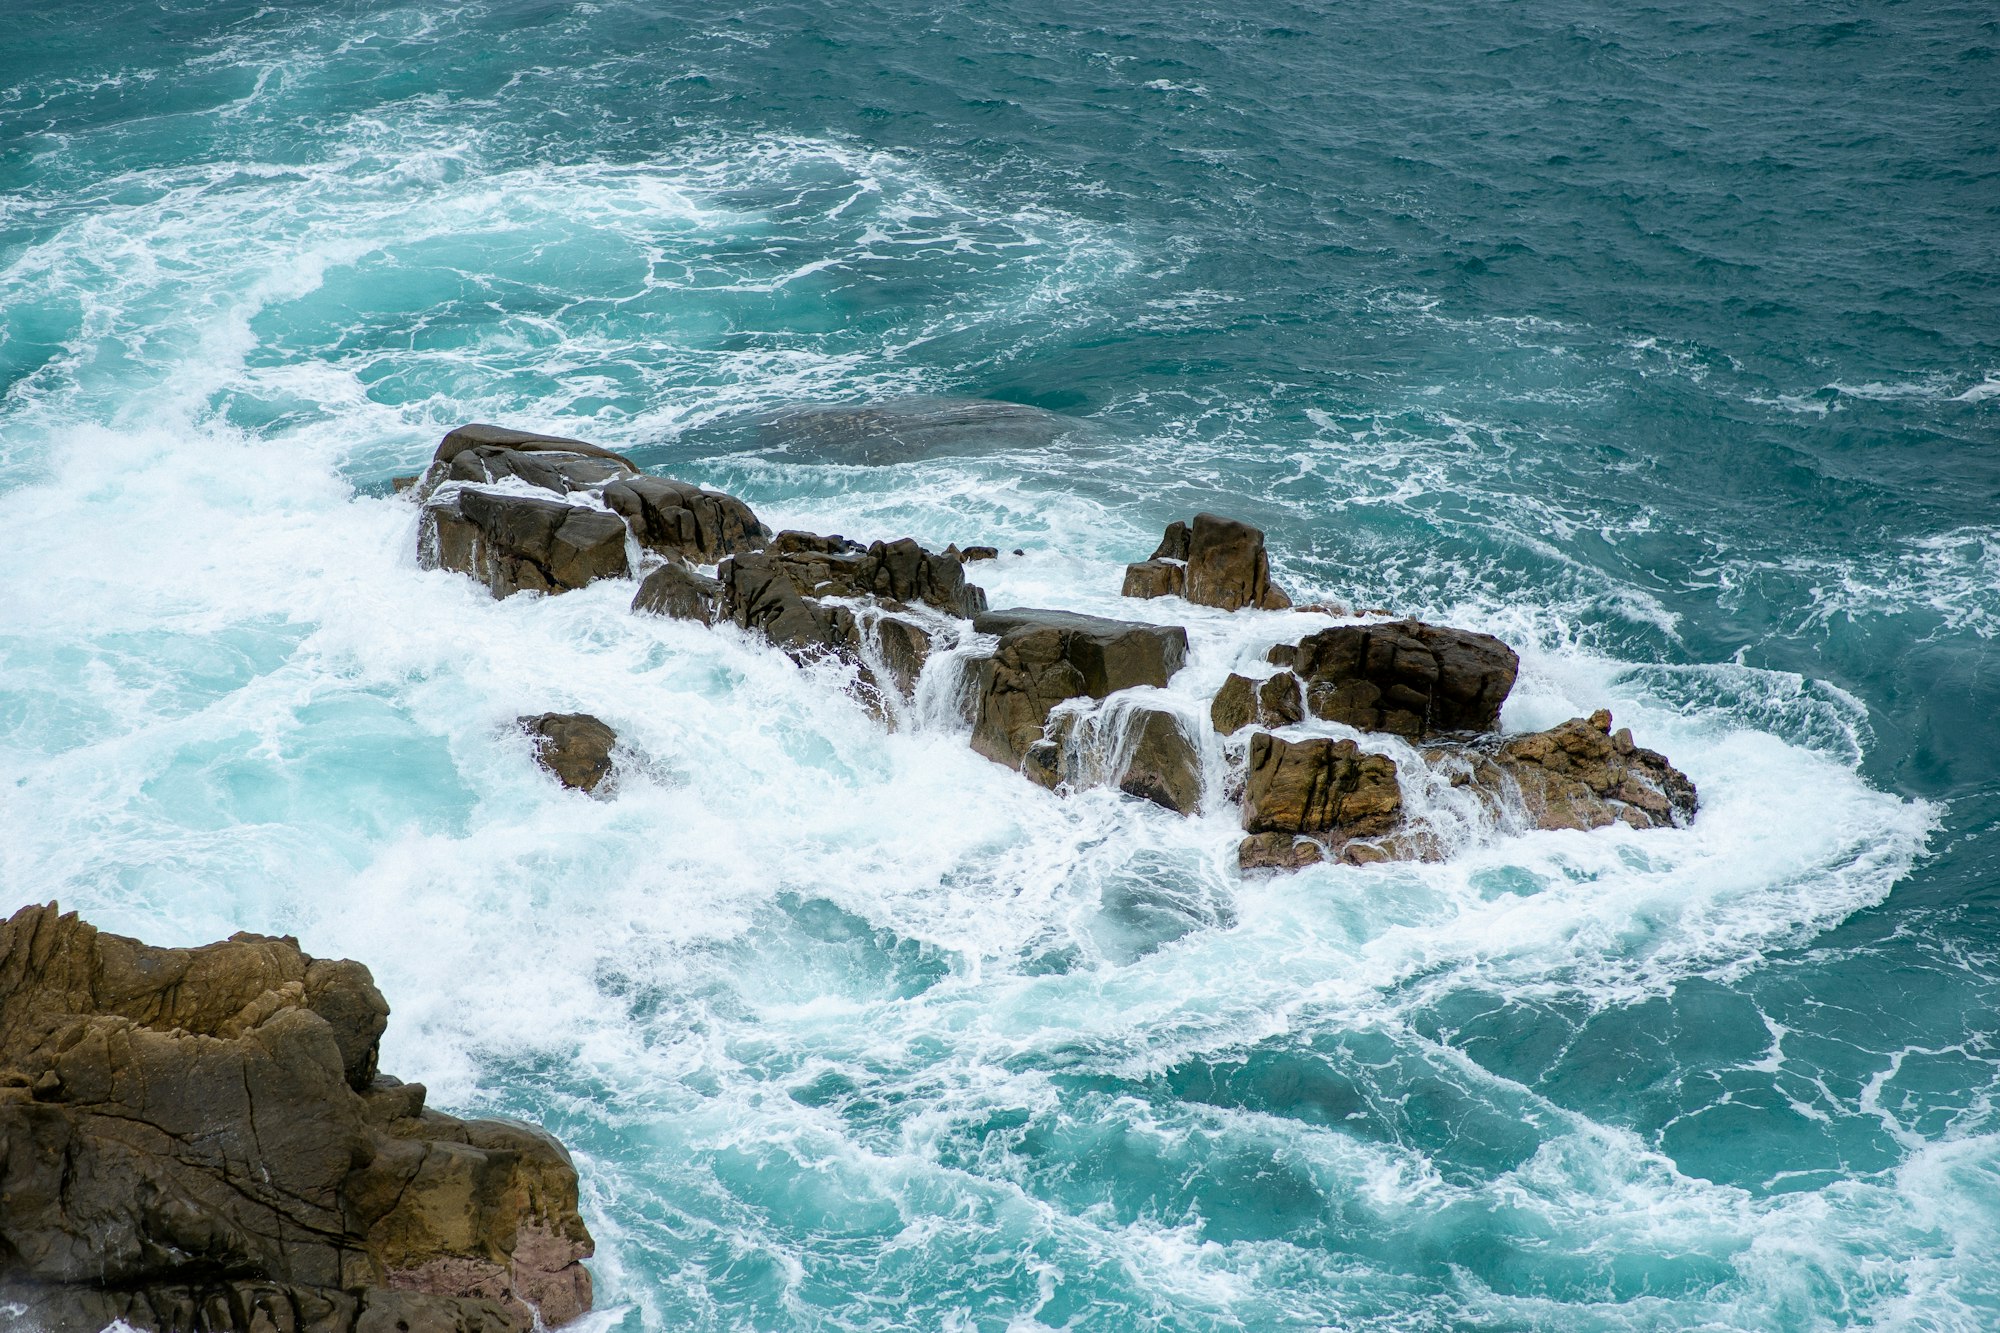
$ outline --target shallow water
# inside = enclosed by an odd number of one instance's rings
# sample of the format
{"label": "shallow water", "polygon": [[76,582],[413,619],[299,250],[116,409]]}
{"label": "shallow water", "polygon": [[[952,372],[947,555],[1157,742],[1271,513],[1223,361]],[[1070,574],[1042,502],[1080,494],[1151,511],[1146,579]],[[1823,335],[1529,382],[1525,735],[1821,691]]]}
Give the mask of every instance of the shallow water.
{"label": "shallow water", "polygon": [[[2000,1323],[1997,1078],[2000,544],[2000,263],[1994,255],[2000,28],[1982,8],[1265,7],[775,5],[20,3],[0,52],[0,517],[12,554],[0,634],[0,885],[162,944],[264,929],[370,965],[395,1009],[382,1060],[447,1107],[539,1118],[576,1150],[598,1249],[599,1329],[1971,1328]],[[1510,835],[1468,824],[1452,861],[1240,881],[1225,807],[1188,821],[1103,790],[1058,800],[971,753],[943,700],[892,734],[819,673],[732,636],[628,615],[629,583],[494,604],[465,579],[416,569],[414,512],[387,494],[453,424],[478,418],[577,435],[747,498],[772,525],[1023,550],[974,570],[994,602],[1172,619],[1185,609],[1115,595],[1166,521],[1208,507],[1261,523],[1293,594],[1418,614],[1502,634],[1525,661],[1504,725],[1533,729],[1604,705],[1699,782],[1704,812],[1687,831]],[[1076,421],[845,457],[788,446],[766,424],[780,408],[916,397],[1014,402]],[[610,802],[558,791],[508,723],[551,708],[601,714],[639,756]],[[1320,620],[1193,611],[1191,660],[1165,697],[1193,714],[1229,669]]]}

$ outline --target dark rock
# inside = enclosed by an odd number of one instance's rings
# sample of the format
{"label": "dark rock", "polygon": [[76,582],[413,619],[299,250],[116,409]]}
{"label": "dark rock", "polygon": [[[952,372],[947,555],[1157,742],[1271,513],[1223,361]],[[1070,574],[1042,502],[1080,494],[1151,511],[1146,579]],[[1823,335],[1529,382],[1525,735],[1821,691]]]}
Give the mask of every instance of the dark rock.
{"label": "dark rock", "polygon": [[614,482],[603,490],[605,503],[624,518],[641,545],[657,553],[678,556],[696,564],[711,565],[728,556],[762,548],[771,540],[771,533],[744,502],[732,496],[676,480],[647,476]]}
{"label": "dark rock", "polygon": [[1200,753],[1177,715],[1161,708],[1134,708],[1125,720],[1126,735],[1118,749],[1128,755],[1115,784],[1125,793],[1146,799],[1182,815],[1199,811],[1202,784]]}
{"label": "dark rock", "polygon": [[548,713],[520,718],[519,723],[535,738],[538,762],[566,787],[587,792],[594,791],[613,768],[611,754],[618,737],[611,727],[591,715]]}
{"label": "dark rock", "polygon": [[1271,582],[1263,531],[1238,521],[1202,512],[1191,524],[1171,523],[1151,559],[1128,566],[1123,587],[1125,596],[1148,598],[1178,594],[1193,602],[1232,611],[1246,607],[1279,611],[1291,607],[1291,599]]}
{"label": "dark rock", "polygon": [[970,618],[986,608],[984,590],[966,581],[961,563],[945,555],[931,553],[911,539],[874,543],[865,549],[841,537],[806,539],[811,535],[786,533],[773,543],[769,553],[803,597],[874,597],[898,603],[927,605],[953,615]]}
{"label": "dark rock", "polygon": [[1508,738],[1488,755],[1474,754],[1465,779],[1498,808],[1519,808],[1534,827],[1549,829],[1593,829],[1621,822],[1638,829],[1687,826],[1698,811],[1698,794],[1692,781],[1661,754],[1635,745],[1628,729],[1611,732],[1611,713],[1601,710],[1588,719],[1573,719],[1547,731]]}
{"label": "dark rock", "polygon": [[545,435],[482,423],[473,423],[456,428],[444,437],[434,455],[435,462],[451,463],[464,449],[503,448],[519,452],[568,454],[616,462],[635,475],[639,470],[626,457],[609,450],[580,440]]}
{"label": "dark rock", "polygon": [[[884,614],[876,618],[872,627],[877,651],[894,687],[905,697],[912,696],[932,646],[932,636],[912,621],[899,616]],[[868,627],[857,626],[865,634]]]}
{"label": "dark rock", "polygon": [[998,559],[999,552],[996,547],[988,545],[975,545],[964,548],[961,554],[962,560],[967,563],[979,562]]}
{"label": "dark rock", "polygon": [[1274,665],[1289,668],[1293,666],[1296,658],[1297,644],[1280,644],[1272,646],[1267,652],[1266,660]]}
{"label": "dark rock", "polygon": [[809,552],[779,553],[775,549],[731,557],[717,567],[721,592],[716,616],[762,636],[802,664],[832,654],[863,666],[863,689],[880,688],[868,663],[871,648],[890,676],[890,684],[906,697],[911,694],[930,648],[931,635],[910,619],[869,609],[825,604],[801,592],[801,582],[823,589],[841,585],[819,577],[827,562],[867,565],[874,550],[857,556],[850,552],[820,558]]}
{"label": "dark rock", "polygon": [[704,575],[679,559],[670,559],[666,564],[655,570],[642,581],[631,605],[633,611],[695,621],[706,625],[715,623],[720,613],[722,586],[717,580]]}
{"label": "dark rock", "polygon": [[433,480],[494,484],[510,477],[556,494],[603,488],[607,483],[635,475],[631,467],[619,459],[550,451],[530,451],[501,446],[479,446],[460,449]]}
{"label": "dark rock", "polygon": [[825,608],[803,595],[785,559],[769,550],[730,557],[718,566],[718,580],[722,589],[720,615],[748,631],[756,632],[778,647],[797,654],[831,646],[832,624]]}
{"label": "dark rock", "polygon": [[1014,609],[983,613],[974,620],[975,631],[1000,636],[995,651],[979,663],[975,689],[975,716],[972,745],[980,754],[1011,767],[1020,767],[1031,746],[1042,739],[1052,708],[1069,698],[1086,697],[1101,699],[1116,690],[1139,685],[1164,686],[1185,661],[1188,643],[1183,628],[1139,624],[1057,611]]}
{"label": "dark rock", "polygon": [[1385,624],[1337,626],[1306,637],[1295,646],[1292,669],[1304,681],[1306,706],[1314,715],[1361,729],[1418,737],[1447,732],[1492,730],[1518,672],[1518,658],[1512,650],[1492,636],[1407,620]]}
{"label": "dark rock", "polygon": [[1343,838],[1375,836],[1393,831],[1402,821],[1402,803],[1394,761],[1383,755],[1361,752],[1353,741],[1323,738],[1289,741],[1261,731],[1251,737],[1244,804],[1243,824],[1248,833],[1337,833]]}
{"label": "dark rock", "polygon": [[556,1141],[524,1124],[459,1120],[422,1109],[422,1089],[373,1074],[387,1008],[364,966],[307,957],[293,940],[244,935],[197,949],[160,949],[101,932],[52,906],[22,908],[0,930],[0,1301],[44,1330],[97,1330],[114,1318],[163,1333],[239,1330],[364,1333],[401,1327],[433,1333],[529,1333],[536,1309],[553,1326],[588,1310],[590,1238],[578,1214],[575,1169]]}
{"label": "dark rock", "polygon": [[447,489],[425,504],[420,531],[419,559],[424,568],[440,568],[468,574],[485,584],[497,599],[523,590],[556,593],[579,588],[601,577],[625,577],[629,572],[623,522],[615,515],[596,509],[557,501],[464,487]]}
{"label": "dark rock", "polygon": [[1211,723],[1220,734],[1229,735],[1253,723],[1269,727],[1292,725],[1303,719],[1303,707],[1298,679],[1286,670],[1260,682],[1233,673],[1219,690],[1211,706]]}

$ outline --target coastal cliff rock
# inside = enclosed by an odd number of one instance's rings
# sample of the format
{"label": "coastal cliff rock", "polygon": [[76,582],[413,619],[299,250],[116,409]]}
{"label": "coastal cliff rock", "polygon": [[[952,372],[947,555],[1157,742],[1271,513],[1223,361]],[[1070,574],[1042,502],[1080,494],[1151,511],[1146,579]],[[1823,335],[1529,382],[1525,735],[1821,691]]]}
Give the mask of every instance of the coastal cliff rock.
{"label": "coastal cliff rock", "polygon": [[1612,732],[1612,714],[1602,709],[1587,719],[1573,719],[1546,731],[1509,738],[1489,753],[1474,752],[1459,758],[1464,767],[1453,778],[1462,785],[1470,784],[1502,814],[1518,811],[1532,827],[1547,829],[1594,829],[1620,822],[1637,829],[1684,827],[1693,820],[1698,808],[1698,793],[1692,781],[1659,753],[1636,746],[1628,728]]}
{"label": "coastal cliff rock", "polygon": [[1189,523],[1170,524],[1151,559],[1128,566],[1123,593],[1140,599],[1178,594],[1193,602],[1232,611],[1246,607],[1278,611],[1293,606],[1290,598],[1271,581],[1263,531],[1244,523],[1204,512]]}
{"label": "coastal cliff rock", "polygon": [[424,505],[419,537],[419,562],[423,567],[465,573],[484,583],[497,599],[522,591],[557,593],[582,587],[597,578],[626,576],[630,573],[625,543],[626,528],[618,516],[596,508],[512,493],[458,486],[444,488]]}
{"label": "coastal cliff rock", "polygon": [[0,930],[0,1307],[47,1333],[95,1333],[115,1320],[163,1333],[528,1333],[539,1317],[556,1326],[590,1309],[589,1235],[577,1211],[576,1173],[561,1145],[537,1128],[503,1121],[464,1121],[423,1109],[424,1088],[379,1076],[375,1059],[389,1010],[363,965],[308,957],[292,939],[243,935],[195,949],[164,949],[104,933],[51,905],[22,908]]}
{"label": "coastal cliff rock", "polygon": [[586,714],[546,713],[519,718],[519,724],[535,739],[538,763],[569,789],[593,792],[613,768],[611,753],[617,742],[617,732],[596,717]]}
{"label": "coastal cliff rock", "polygon": [[1283,660],[1303,683],[1307,709],[1315,716],[1365,730],[1386,732],[1412,738],[1442,733],[1491,731],[1518,672],[1518,656],[1497,638],[1469,631],[1406,620],[1395,623],[1333,626],[1273,652],[1273,661]]}
{"label": "coastal cliff rock", "polygon": [[772,535],[747,504],[736,497],[672,479],[644,476],[613,482],[602,491],[605,503],[625,520],[642,546],[661,555],[677,556],[698,565],[711,565],[728,556],[760,549],[768,543]]}
{"label": "coastal cliff rock", "polygon": [[[984,613],[974,619],[975,631],[1000,636],[994,652],[979,661],[974,691],[975,715],[971,744],[980,754],[1010,767],[1021,768],[1032,747],[1044,741],[1051,711],[1065,700],[1081,697],[1102,699],[1116,690],[1139,685],[1164,686],[1185,661],[1188,642],[1183,628],[1135,623],[1059,611],[1018,608]],[[1055,772],[1044,765],[1030,773],[1052,786]]]}

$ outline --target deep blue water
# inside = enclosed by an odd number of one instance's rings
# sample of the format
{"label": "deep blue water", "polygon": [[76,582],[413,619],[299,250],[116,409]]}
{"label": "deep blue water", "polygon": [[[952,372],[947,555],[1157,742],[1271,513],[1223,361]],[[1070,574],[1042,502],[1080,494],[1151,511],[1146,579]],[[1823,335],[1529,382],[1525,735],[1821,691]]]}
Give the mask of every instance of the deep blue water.
{"label": "deep blue water", "polygon": [[[0,518],[12,557],[0,610],[0,907],[55,897],[104,926],[175,944],[262,928],[371,964],[396,1010],[383,1062],[452,1107],[537,1117],[576,1148],[595,1232],[602,1326],[621,1329],[1986,1328],[2000,1325],[2000,657],[2000,18],[1975,5],[1426,6],[842,5],[11,3],[0,48]],[[414,517],[387,487],[467,418],[575,433],[744,496],[777,524],[1024,549],[984,578],[995,599],[1121,612],[1117,577],[1171,519],[1210,507],[1262,523],[1292,591],[1499,632],[1526,664],[1506,725],[1536,727],[1606,704],[1701,783],[1705,812],[1687,832],[1528,835],[1467,845],[1452,862],[1239,881],[1229,812],[1186,821],[1101,791],[1056,799],[972,755],[948,726],[888,733],[834,689],[729,636],[626,616],[629,586],[499,603],[413,562]],[[881,467],[771,446],[760,411],[916,394],[1011,400],[1077,419],[1058,440],[990,440]],[[507,720],[554,706],[599,712],[650,759],[613,802],[570,797],[535,774]],[[1188,689],[1213,684],[1258,633],[1199,616]]]}

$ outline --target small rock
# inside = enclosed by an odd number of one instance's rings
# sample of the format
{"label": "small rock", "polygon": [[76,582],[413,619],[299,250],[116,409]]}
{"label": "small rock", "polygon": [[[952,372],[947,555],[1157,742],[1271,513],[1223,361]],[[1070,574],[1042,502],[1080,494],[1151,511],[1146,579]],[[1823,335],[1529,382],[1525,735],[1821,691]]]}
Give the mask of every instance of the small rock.
{"label": "small rock", "polygon": [[624,523],[615,515],[594,508],[502,492],[487,492],[469,486],[449,489],[426,503],[420,525],[419,562],[424,568],[439,568],[469,574],[486,585],[497,599],[519,591],[564,592],[603,578],[629,575]]}
{"label": "small rock", "polygon": [[1299,681],[1290,671],[1282,671],[1260,682],[1232,673],[1218,692],[1211,706],[1211,722],[1220,734],[1231,735],[1253,722],[1270,728],[1296,724],[1304,718]]}
{"label": "small rock", "polygon": [[1171,523],[1151,559],[1127,566],[1123,595],[1148,598],[1178,594],[1195,603],[1233,611],[1244,607],[1279,610],[1291,607],[1291,599],[1271,582],[1263,531],[1238,521],[1203,512],[1190,523]]}
{"label": "small rock", "polygon": [[1199,751],[1185,730],[1179,717],[1166,709],[1134,708],[1126,721],[1128,739],[1119,748],[1129,750],[1129,758],[1115,781],[1120,790],[1184,815],[1198,812],[1201,796],[1201,764]]}
{"label": "small rock", "polygon": [[998,559],[999,552],[996,547],[988,545],[976,545],[964,548],[961,554],[963,560],[968,563]]}
{"label": "small rock", "polygon": [[537,761],[566,787],[588,793],[594,791],[613,769],[611,753],[617,741],[616,731],[590,714],[547,714],[520,717],[519,723],[536,739]]}
{"label": "small rock", "polygon": [[1121,592],[1123,596],[1142,599],[1185,595],[1186,568],[1183,563],[1162,558],[1127,565]]}
{"label": "small rock", "polygon": [[1239,844],[1238,855],[1239,870],[1246,874],[1261,872],[1293,872],[1325,860],[1325,848],[1312,839],[1285,832],[1268,832],[1246,835]]}
{"label": "small rock", "polygon": [[651,573],[641,583],[631,605],[631,610],[712,625],[717,621],[722,597],[722,585],[679,559],[670,559],[667,563]]}

